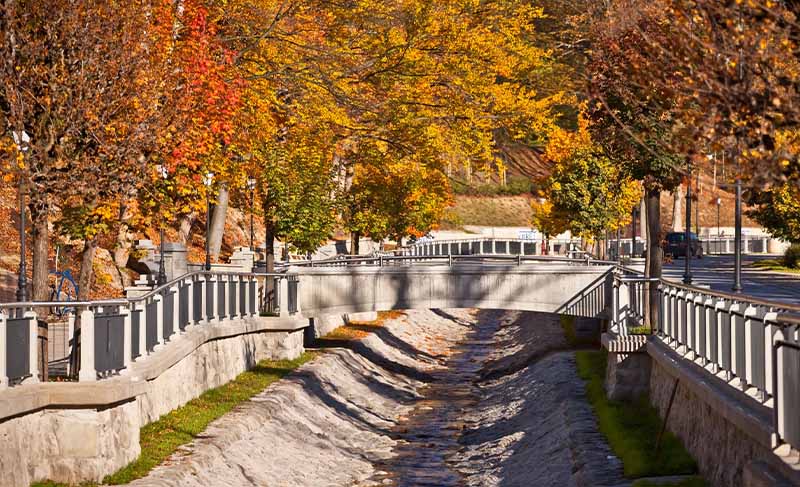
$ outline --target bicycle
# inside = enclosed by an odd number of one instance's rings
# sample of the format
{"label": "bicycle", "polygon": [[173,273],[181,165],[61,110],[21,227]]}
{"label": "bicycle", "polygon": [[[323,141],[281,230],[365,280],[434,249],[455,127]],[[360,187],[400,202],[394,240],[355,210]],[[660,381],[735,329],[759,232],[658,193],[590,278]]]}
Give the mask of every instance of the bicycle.
{"label": "bicycle", "polygon": [[[62,302],[67,303],[77,301],[79,293],[79,286],[75,281],[70,270],[68,269],[62,271],[55,270],[48,273],[55,278],[55,283],[50,283],[50,302]],[[76,308],[69,306],[51,308],[51,312],[60,317],[75,311]]]}

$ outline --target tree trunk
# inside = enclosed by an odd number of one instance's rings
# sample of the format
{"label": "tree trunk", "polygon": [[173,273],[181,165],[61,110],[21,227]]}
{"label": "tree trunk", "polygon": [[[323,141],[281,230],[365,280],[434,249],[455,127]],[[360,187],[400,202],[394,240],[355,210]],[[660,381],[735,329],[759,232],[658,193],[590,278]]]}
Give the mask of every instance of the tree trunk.
{"label": "tree trunk", "polygon": [[[32,291],[30,298],[34,301],[50,301],[49,272],[49,246],[48,207],[35,209],[30,207],[32,226]],[[49,338],[49,329],[46,321],[38,320],[39,369],[41,374],[41,380],[47,381],[49,374],[48,368],[49,358],[48,342]],[[44,317],[49,313],[49,309],[45,307],[33,308],[39,317]]]}
{"label": "tree trunk", "polygon": [[122,206],[120,216],[120,224],[117,235],[117,239],[113,254],[114,263],[123,288],[131,286],[132,282],[128,273],[126,270],[128,261],[133,243],[134,235],[130,230],[129,222],[132,214],[127,206]]}
{"label": "tree trunk", "polygon": [[212,261],[218,260],[222,246],[229,199],[229,192],[225,186],[221,186],[219,192],[217,204],[214,207],[211,219],[210,237],[209,241],[210,251]]}
{"label": "tree trunk", "polygon": [[89,299],[94,274],[93,263],[97,247],[97,239],[95,238],[84,240],[84,248],[81,254],[81,264],[78,284],[79,288],[78,300],[81,301]]}
{"label": "tree trunk", "polygon": [[191,233],[194,222],[197,216],[197,212],[193,210],[190,214],[182,216],[179,221],[178,236],[179,242],[187,246],[187,249],[190,245],[191,239]]}
{"label": "tree trunk", "polygon": [[683,231],[683,227],[684,225],[682,217],[683,190],[682,185],[678,185],[673,191],[673,206],[672,223],[671,228],[673,232],[679,232]]}
{"label": "tree trunk", "polygon": [[[265,218],[265,253],[264,257],[265,261],[266,273],[272,273],[275,271],[275,244],[276,231],[274,223]],[[274,279],[270,276],[266,276],[264,286],[264,300],[263,309],[269,312],[274,312],[276,303],[273,298],[275,290]]]}
{"label": "tree trunk", "polygon": [[32,298],[36,301],[48,301],[50,296],[49,279],[49,235],[48,218],[49,212],[47,207],[35,209],[31,207],[32,231],[33,240],[32,245]]}
{"label": "tree trunk", "polygon": [[[661,278],[663,263],[663,250],[661,246],[660,201],[660,190],[647,190],[646,201],[648,226],[647,231],[648,246],[645,273],[647,278]],[[660,307],[660,303],[658,291],[658,283],[646,283],[645,312],[645,325],[651,328],[657,327]]]}
{"label": "tree trunk", "polygon": [[360,239],[360,232],[356,231],[351,233],[351,255],[359,255]]}

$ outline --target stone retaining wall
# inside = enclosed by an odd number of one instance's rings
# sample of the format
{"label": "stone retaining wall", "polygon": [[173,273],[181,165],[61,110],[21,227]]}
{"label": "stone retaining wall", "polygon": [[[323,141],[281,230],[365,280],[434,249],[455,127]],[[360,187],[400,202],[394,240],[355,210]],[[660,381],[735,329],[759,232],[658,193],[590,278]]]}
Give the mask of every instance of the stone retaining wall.
{"label": "stone retaining wall", "polygon": [[[104,476],[113,473],[137,458],[140,454],[139,429],[164,414],[184,404],[209,389],[223,385],[264,359],[293,359],[303,352],[302,329],[294,331],[265,331],[243,334],[207,341],[148,383],[143,393],[119,403],[104,407],[84,409],[80,408],[60,409],[54,407],[10,418],[0,423],[0,473],[3,487],[28,486],[31,482],[46,479],[67,483],[78,483],[84,481],[101,481]],[[87,398],[88,405],[93,398]]]}
{"label": "stone retaining wall", "polygon": [[[704,398],[696,394],[680,381],[668,420],[668,428],[681,439],[686,449],[697,462],[701,473],[711,486],[719,487],[744,486],[743,475],[744,467],[756,459],[763,459],[773,453],[759,444],[729,421]],[[675,381],[675,377],[656,361],[653,361],[650,379],[650,400],[663,419],[666,412]]]}

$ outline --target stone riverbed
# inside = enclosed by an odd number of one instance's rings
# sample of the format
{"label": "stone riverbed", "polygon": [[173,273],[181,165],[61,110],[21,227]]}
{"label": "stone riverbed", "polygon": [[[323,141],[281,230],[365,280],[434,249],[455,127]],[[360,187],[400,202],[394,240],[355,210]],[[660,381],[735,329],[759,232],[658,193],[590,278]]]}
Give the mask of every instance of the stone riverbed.
{"label": "stone riverbed", "polygon": [[593,413],[585,399],[583,382],[577,376],[574,353],[563,351],[566,342],[557,316],[540,313],[466,310],[416,310],[386,322],[383,328],[346,348],[333,348],[212,424],[202,436],[133,485],[142,486],[438,486],[626,486],[621,466],[597,429]]}

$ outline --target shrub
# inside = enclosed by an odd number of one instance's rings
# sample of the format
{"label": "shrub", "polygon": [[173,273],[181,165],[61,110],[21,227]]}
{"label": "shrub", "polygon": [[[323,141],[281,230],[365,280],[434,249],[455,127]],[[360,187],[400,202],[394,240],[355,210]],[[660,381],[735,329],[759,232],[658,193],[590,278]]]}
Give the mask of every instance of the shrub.
{"label": "shrub", "polygon": [[783,261],[785,266],[791,268],[796,268],[800,267],[800,244],[792,244],[786,251],[784,255]]}

